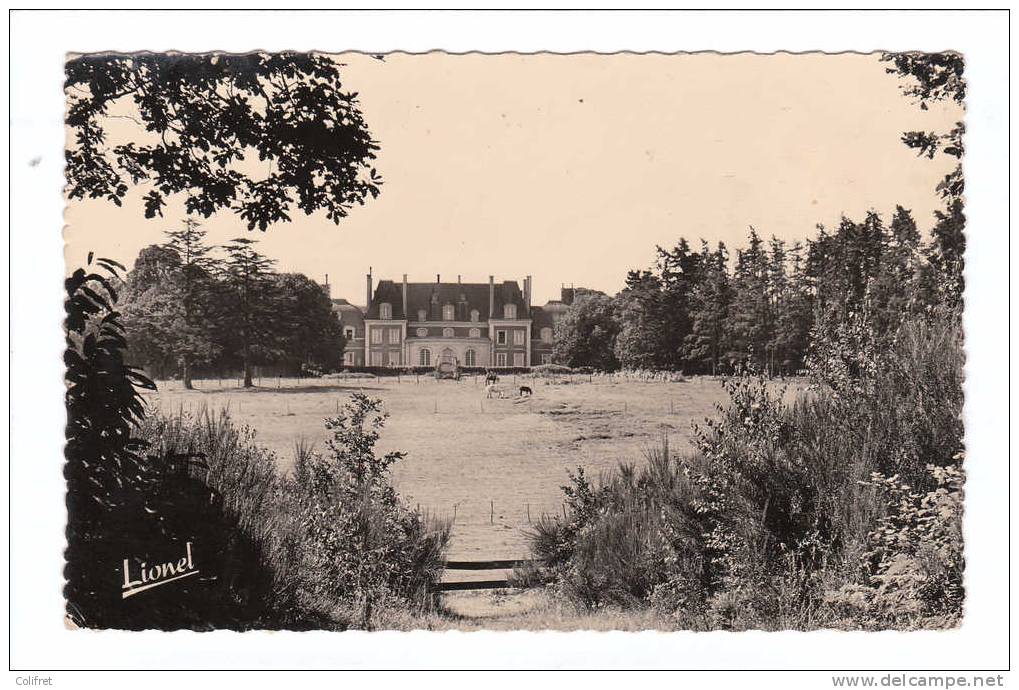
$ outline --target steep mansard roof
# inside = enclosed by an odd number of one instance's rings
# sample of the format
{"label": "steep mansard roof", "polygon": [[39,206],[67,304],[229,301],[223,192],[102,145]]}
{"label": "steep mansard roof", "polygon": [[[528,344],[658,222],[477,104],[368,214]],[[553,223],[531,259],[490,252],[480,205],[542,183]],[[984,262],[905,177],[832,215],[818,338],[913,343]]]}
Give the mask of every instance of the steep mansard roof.
{"label": "steep mansard roof", "polygon": [[337,315],[343,325],[348,326],[362,326],[364,318],[363,308],[349,303],[346,299],[338,298],[331,299],[333,313]]}
{"label": "steep mansard roof", "polygon": [[[407,283],[408,306],[404,308],[402,295],[403,283],[391,280],[381,280],[376,287],[373,299],[366,315],[367,319],[379,319],[379,305],[386,302],[392,305],[392,318],[418,321],[418,310],[425,310],[427,320],[442,320],[442,307],[446,304],[453,304],[456,308],[456,321],[469,321],[471,311],[477,309],[481,322],[489,319],[489,283]],[[494,313],[497,319],[502,317],[504,305],[508,303],[517,304],[518,318],[526,318],[526,308],[522,291],[516,281],[505,281],[494,284]]]}

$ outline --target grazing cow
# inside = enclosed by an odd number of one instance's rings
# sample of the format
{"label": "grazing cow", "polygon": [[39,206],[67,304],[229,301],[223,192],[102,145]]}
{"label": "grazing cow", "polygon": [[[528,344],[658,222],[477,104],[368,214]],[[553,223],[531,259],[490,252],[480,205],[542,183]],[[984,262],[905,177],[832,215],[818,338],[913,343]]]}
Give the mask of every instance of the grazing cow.
{"label": "grazing cow", "polygon": [[504,392],[501,387],[497,386],[493,383],[485,385],[486,397],[490,399],[494,397],[494,394],[497,394],[500,399],[504,397]]}
{"label": "grazing cow", "polygon": [[519,390],[519,394],[521,397],[526,396],[530,397],[533,393],[532,389],[528,386],[524,385],[525,386],[520,386]]}
{"label": "grazing cow", "polygon": [[495,373],[489,372],[486,375],[485,382],[486,386],[489,385],[495,385],[498,381],[498,377]]}

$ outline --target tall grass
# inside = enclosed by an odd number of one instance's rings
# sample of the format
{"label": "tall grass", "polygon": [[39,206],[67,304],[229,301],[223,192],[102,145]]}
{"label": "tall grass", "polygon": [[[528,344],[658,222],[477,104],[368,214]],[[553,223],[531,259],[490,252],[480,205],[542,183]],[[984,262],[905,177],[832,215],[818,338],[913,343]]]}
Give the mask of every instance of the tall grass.
{"label": "tall grass", "polygon": [[725,382],[730,401],[697,434],[697,452],[683,457],[671,453],[667,444],[648,452],[643,468],[621,465],[594,485],[579,472],[564,489],[569,515],[541,520],[530,534],[531,549],[556,576],[556,592],[581,607],[654,607],[674,617],[678,627],[730,629],[940,627],[957,623],[962,607],[961,547],[962,355],[956,319],[907,321],[888,341],[873,340],[864,323],[839,324],[837,337],[818,343],[813,363],[815,386],[788,405],[765,377],[748,368]]}
{"label": "tall grass", "polygon": [[245,535],[255,548],[256,559],[253,563],[240,558],[224,558],[222,577],[231,585],[233,599],[244,600],[256,597],[258,610],[248,624],[253,627],[289,628],[311,627],[328,622],[328,609],[308,598],[301,552],[305,529],[299,487],[276,471],[277,459],[272,452],[258,445],[252,429],[235,425],[227,410],[215,411],[204,409],[194,414],[182,410],[170,414],[151,414],[142,426],[140,435],[162,454],[180,453],[203,457],[205,467],[199,479],[220,497],[224,511],[232,520],[231,528]]}
{"label": "tall grass", "polygon": [[[430,585],[440,578],[451,529],[450,523],[410,510],[390,487],[386,475],[377,475],[376,492],[338,492],[330,460],[302,441],[295,444],[296,472],[280,475],[276,455],[258,444],[252,429],[235,425],[227,410],[149,415],[139,433],[161,455],[184,454],[202,458],[200,482],[217,495],[226,521],[208,528],[243,541],[249,548],[224,547],[210,558],[224,602],[232,602],[233,620],[216,627],[292,629],[372,627],[387,606],[428,608]],[[331,450],[335,453],[364,451],[365,429],[355,429]],[[389,577],[368,581],[340,574],[376,572],[381,565]],[[200,539],[195,549],[205,547]]]}

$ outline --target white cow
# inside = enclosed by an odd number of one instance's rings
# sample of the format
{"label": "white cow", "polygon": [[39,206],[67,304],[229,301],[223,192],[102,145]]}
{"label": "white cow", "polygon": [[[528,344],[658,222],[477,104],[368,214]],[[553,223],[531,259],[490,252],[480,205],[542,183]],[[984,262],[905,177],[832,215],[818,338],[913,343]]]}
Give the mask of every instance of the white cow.
{"label": "white cow", "polygon": [[486,397],[490,399],[493,398],[494,394],[497,394],[500,399],[504,397],[504,390],[502,387],[495,384],[489,384],[485,386]]}

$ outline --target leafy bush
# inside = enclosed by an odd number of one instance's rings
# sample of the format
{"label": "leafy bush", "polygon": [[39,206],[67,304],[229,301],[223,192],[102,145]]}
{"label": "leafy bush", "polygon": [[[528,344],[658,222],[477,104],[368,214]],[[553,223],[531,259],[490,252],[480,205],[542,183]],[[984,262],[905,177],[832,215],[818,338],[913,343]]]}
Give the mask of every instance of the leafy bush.
{"label": "leafy bush", "polygon": [[889,338],[875,338],[865,313],[822,324],[830,330],[817,333],[812,358],[813,387],[787,404],[785,392],[748,364],[723,382],[730,400],[696,433],[697,454],[684,459],[669,458],[667,450],[650,458],[644,470],[622,467],[595,488],[580,473],[563,489],[570,509],[568,519],[545,518],[532,530],[530,547],[556,575],[561,596],[581,606],[654,607],[676,616],[678,625],[697,628],[942,627],[958,621],[963,600],[961,530],[962,359],[958,318],[919,318],[906,321]]}
{"label": "leafy bush", "polygon": [[216,574],[217,596],[236,605],[235,619],[221,621],[216,627],[291,629],[369,627],[383,607],[427,604],[426,590],[440,575],[451,526],[405,508],[388,482],[388,464],[403,456],[402,452],[376,458],[372,450],[385,416],[372,417],[381,404],[357,393],[341,415],[326,422],[333,431],[328,460],[300,442],[295,448],[295,473],[280,476],[276,454],[258,445],[250,427],[235,427],[227,412],[151,416],[143,425],[140,436],[162,453],[187,453],[204,459],[203,485],[216,495],[225,519],[210,524],[193,540],[200,546],[210,543],[209,531],[225,534],[213,551],[203,547],[204,565]]}
{"label": "leafy bush", "polygon": [[377,457],[374,448],[387,415],[381,412],[381,402],[356,392],[340,414],[325,421],[334,438],[328,441],[329,457],[313,453],[299,456],[294,479],[306,492],[302,498],[307,534],[305,545],[310,569],[315,572],[316,592],[339,601],[355,614],[355,626],[370,628],[377,610],[387,604],[426,604],[429,587],[439,580],[444,566],[444,552],[451,534],[451,523],[436,521],[406,507],[389,481],[390,467],[404,457],[404,453],[392,452]]}
{"label": "leafy bush", "polygon": [[964,596],[963,577],[964,563],[962,533],[963,474],[958,468],[929,465],[928,469],[937,488],[925,493],[915,492],[899,478],[874,473],[868,483],[886,496],[889,511],[869,535],[868,569],[862,582],[847,584],[827,597],[827,602],[840,615],[868,628],[913,628],[952,627],[960,622]]}
{"label": "leafy bush", "polygon": [[205,410],[194,414],[182,411],[170,415],[150,414],[139,431],[139,436],[162,456],[181,454],[202,459],[201,485],[215,495],[225,517],[213,524],[203,525],[197,515],[192,517],[195,548],[203,560],[202,567],[216,573],[220,600],[242,603],[243,617],[238,613],[230,627],[284,629],[309,629],[315,627],[336,627],[338,622],[330,619],[330,610],[310,593],[313,583],[308,579],[302,556],[304,529],[300,486],[277,472],[278,460],[274,453],[258,445],[251,427],[236,427],[227,411],[216,413]]}
{"label": "leafy bush", "polygon": [[665,439],[661,447],[647,450],[647,464],[640,469],[624,464],[604,477],[596,489],[580,468],[563,489],[568,509],[566,518],[544,516],[529,533],[532,551],[555,576],[556,588],[566,599],[583,608],[653,605],[674,612],[679,609],[700,606],[706,593],[702,538],[703,524],[691,507],[693,485],[689,480],[686,467],[671,456]]}

